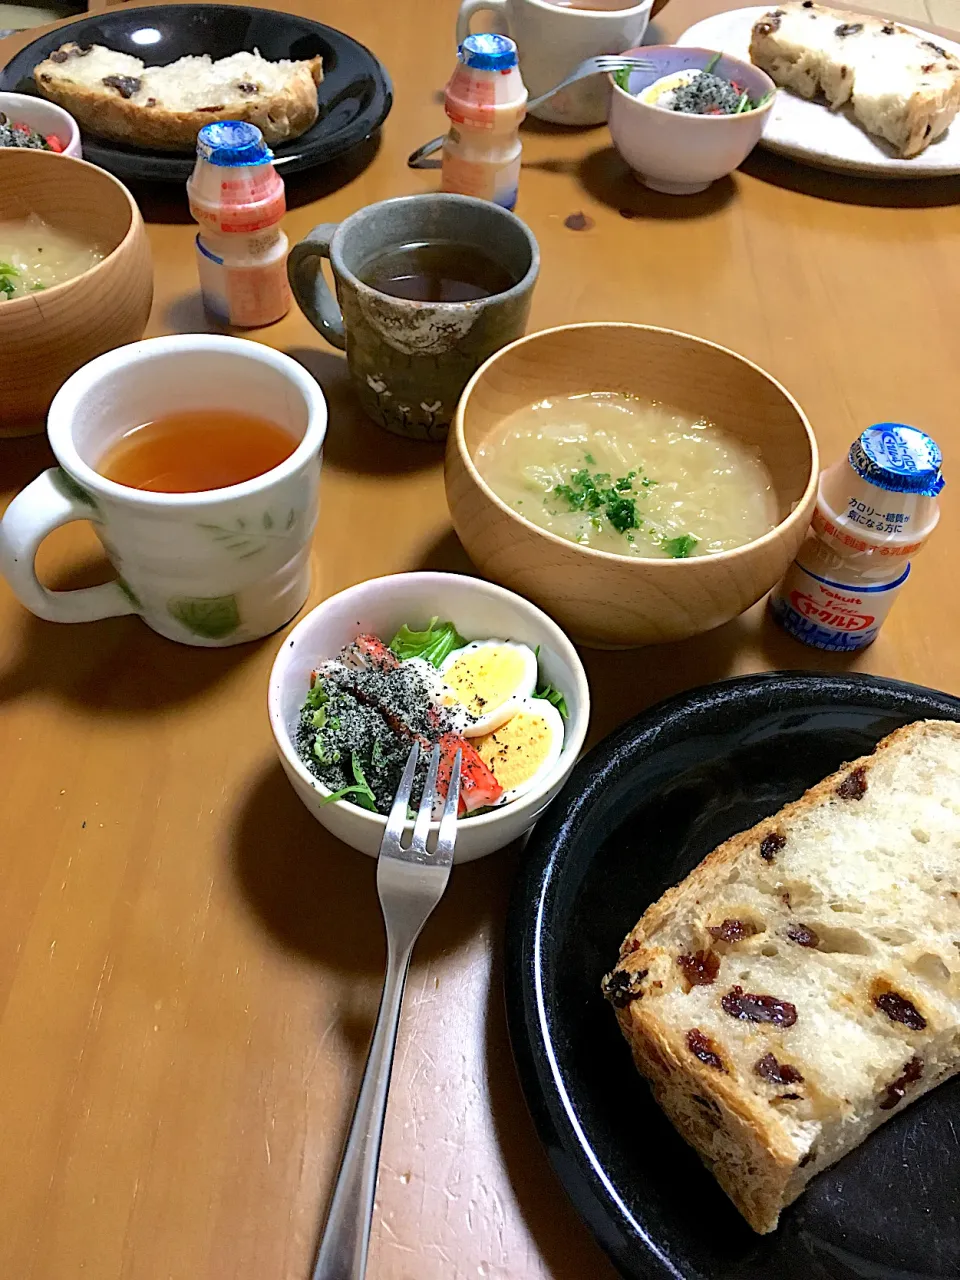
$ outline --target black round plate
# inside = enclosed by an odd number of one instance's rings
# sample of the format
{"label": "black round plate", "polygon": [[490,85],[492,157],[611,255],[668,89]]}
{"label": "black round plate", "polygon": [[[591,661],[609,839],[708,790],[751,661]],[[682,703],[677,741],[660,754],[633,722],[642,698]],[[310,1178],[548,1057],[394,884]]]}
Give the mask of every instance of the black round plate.
{"label": "black round plate", "polygon": [[894,1118],[849,1156],[814,1180],[770,1236],[755,1236],[653,1102],[598,986],[616,960],[620,943],[648,905],[684,876],[719,842],[761,819],[904,723],[920,718],[960,719],[960,700],[936,691],[870,676],[775,673],[729,680],[680,695],[635,718],[586,756],[529,840],[513,896],[507,928],[506,993],[512,1043],[529,1106],[552,1162],[579,1212],[623,1274],[637,1280],[935,1280],[960,1275],[960,1079],[945,1084]]}
{"label": "black round plate", "polygon": [[[368,49],[338,30],[304,18],[272,10],[213,4],[111,9],[49,32],[23,48],[0,73],[0,89],[34,93],[33,68],[63,43],[97,44],[135,56],[149,65],[164,65],[186,55],[208,54],[214,59],[256,49],[266,60],[306,59],[322,54],[324,78],[318,89],[320,117],[308,132],[275,148],[275,167],[284,174],[324,164],[356,145],[380,126],[392,107],[392,85],[385,69]],[[126,180],[186,182],[193,168],[194,156],[126,147],[83,131],[83,157]]]}

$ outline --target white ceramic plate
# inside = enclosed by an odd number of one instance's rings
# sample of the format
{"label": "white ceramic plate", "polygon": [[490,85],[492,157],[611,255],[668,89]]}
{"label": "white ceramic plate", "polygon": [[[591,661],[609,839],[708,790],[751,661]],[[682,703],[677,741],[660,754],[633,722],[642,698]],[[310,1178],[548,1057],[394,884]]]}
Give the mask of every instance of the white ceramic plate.
{"label": "white ceramic plate", "polygon": [[[822,101],[806,101],[788,90],[780,89],[760,144],[775,152],[821,168],[855,173],[881,179],[915,179],[960,174],[960,119],[951,126],[943,137],[914,159],[905,160],[894,157],[887,145],[866,133],[844,110],[834,113]],[[769,11],[769,6],[756,6],[717,14],[698,23],[683,33],[676,44],[717,50],[748,61],[751,29],[760,16]],[[936,34],[936,43],[960,56],[960,45]],[[931,33],[910,27],[926,38]]]}

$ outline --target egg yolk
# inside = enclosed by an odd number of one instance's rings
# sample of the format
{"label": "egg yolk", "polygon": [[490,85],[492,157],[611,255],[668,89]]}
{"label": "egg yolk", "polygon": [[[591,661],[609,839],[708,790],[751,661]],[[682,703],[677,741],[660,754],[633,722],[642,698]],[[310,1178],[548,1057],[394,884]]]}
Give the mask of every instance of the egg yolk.
{"label": "egg yolk", "polygon": [[481,716],[497,708],[516,692],[524,677],[525,667],[523,653],[507,647],[487,646],[464,654],[444,672],[443,678],[474,716]]}
{"label": "egg yolk", "polygon": [[471,740],[483,760],[505,791],[510,791],[529,780],[540,769],[550,753],[552,739],[550,725],[539,715],[520,711],[498,729],[490,734]]}

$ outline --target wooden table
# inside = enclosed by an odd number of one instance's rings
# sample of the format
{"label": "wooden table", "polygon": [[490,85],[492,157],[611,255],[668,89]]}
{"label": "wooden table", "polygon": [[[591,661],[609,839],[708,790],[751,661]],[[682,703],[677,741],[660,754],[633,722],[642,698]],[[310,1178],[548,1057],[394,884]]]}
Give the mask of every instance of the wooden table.
{"label": "wooden table", "polygon": [[[35,621],[0,582],[0,813],[0,1277],[9,1280],[298,1280],[305,1277],[357,1088],[379,993],[385,954],[371,861],[334,842],[306,813],[279,770],[266,721],[266,679],[279,639],[218,653],[173,646],[132,618],[71,627]],[[757,153],[740,172],[699,196],[676,200],[644,191],[615,155],[605,128],[571,133],[534,123],[527,129],[519,211],[539,236],[544,262],[530,326],[603,319],[655,322],[715,339],[761,363],[800,398],[829,461],[870,421],[899,418],[930,430],[945,447],[948,474],[958,479],[956,337],[960,329],[960,180],[885,184],[838,178]],[[501,1005],[501,928],[516,855],[510,852],[459,869],[418,947],[407,995],[383,1152],[369,1273],[371,1280],[604,1280],[614,1273],[574,1214],[538,1145],[514,1074]],[[312,601],[369,576],[418,568],[468,569],[444,507],[440,450],[388,437],[355,409],[341,360],[296,312],[254,338],[290,352],[320,378],[331,408]],[[875,647],[853,661],[810,652],[775,631],[758,608],[713,634],[682,644],[630,654],[585,653],[595,699],[592,741],[666,694],[728,675],[774,667],[860,668],[960,692],[960,595],[953,589],[960,543],[949,486],[942,525]],[[437,173],[408,171],[406,153],[442,128],[440,91],[451,65],[455,0],[319,1],[302,10],[344,28],[384,57],[398,97],[379,143],[324,171],[288,182],[290,240],[381,197],[436,189]],[[138,190],[155,253],[157,296],[148,334],[204,330],[183,193]],[[51,585],[83,585],[105,575],[91,531],[79,524],[48,539],[41,562]],[[0,477],[8,498],[51,460],[43,440],[0,443]],[[666,39],[723,4],[715,0],[673,0],[659,21]],[[590,227],[569,231],[563,219],[582,209]],[[25,41],[0,44],[5,58]]]}

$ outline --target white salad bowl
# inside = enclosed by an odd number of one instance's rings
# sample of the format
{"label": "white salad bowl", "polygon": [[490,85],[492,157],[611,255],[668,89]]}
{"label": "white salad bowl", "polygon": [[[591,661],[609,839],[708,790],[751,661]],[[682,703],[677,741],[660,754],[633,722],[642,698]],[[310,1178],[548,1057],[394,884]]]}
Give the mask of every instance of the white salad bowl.
{"label": "white salad bowl", "polygon": [[5,91],[0,93],[0,113],[5,114],[11,124],[25,124],[45,137],[53,133],[64,145],[64,150],[59,153],[82,159],[81,137],[77,123],[68,112],[54,103],[32,95]]}
{"label": "white salad bowl", "polygon": [[[609,127],[615,147],[646,187],[668,194],[695,194],[738,167],[759,142],[772,108],[777,86],[763,70],[726,54],[719,56],[710,50],[663,45],[642,47],[627,52],[648,60],[651,69],[629,73],[629,93],[613,82]],[[769,95],[763,105],[737,115],[699,115],[673,111],[641,101],[638,95],[663,76],[691,69],[705,70],[716,59],[716,74],[742,84],[755,102]]]}
{"label": "white salad bowl", "polygon": [[323,803],[330,792],[304,765],[296,749],[296,734],[301,709],[309,690],[311,672],[321,661],[333,658],[363,631],[389,641],[404,622],[417,629],[436,616],[453,624],[467,640],[493,638],[517,641],[539,649],[540,675],[564,695],[568,714],[561,756],[549,777],[513,802],[459,822],[455,862],[469,862],[505,847],[530,829],[559,791],[574,766],[584,742],[589,720],[589,691],[585,671],[569,638],[544,612],[515,593],[477,578],[437,572],[414,572],[374,579],[337,593],[309,612],[283,641],[271,671],[268,698],[270,721],[283,769],[301,800],[316,819],[341,841],[366,854],[377,856],[386,819],[343,800]]}

